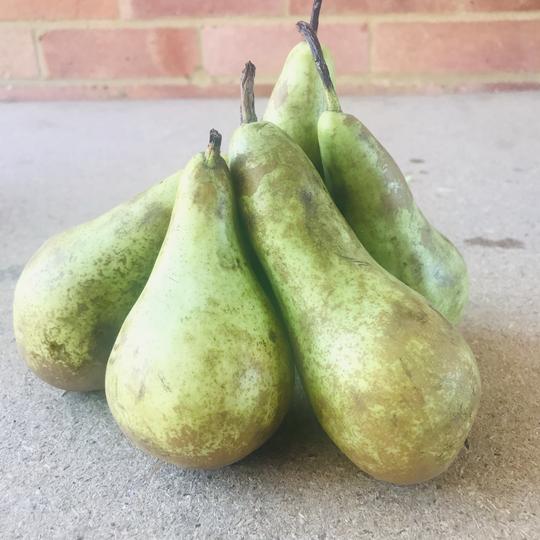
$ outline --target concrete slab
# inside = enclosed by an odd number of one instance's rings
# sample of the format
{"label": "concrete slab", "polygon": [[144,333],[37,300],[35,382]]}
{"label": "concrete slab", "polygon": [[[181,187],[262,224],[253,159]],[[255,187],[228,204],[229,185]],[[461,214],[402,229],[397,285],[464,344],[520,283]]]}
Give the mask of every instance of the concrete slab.
{"label": "concrete slab", "polygon": [[471,275],[471,301],[462,329],[478,358],[484,385],[482,406],[467,449],[444,476],[423,485],[401,488],[374,481],[357,470],[332,444],[317,425],[300,391],[282,428],[268,444],[239,464],[214,472],[185,471],[158,461],[133,448],[115,426],[102,393],[82,395],[52,389],[31,374],[17,354],[11,326],[11,303],[15,281],[27,259],[48,236],[101,213],[182,166],[191,155],[205,147],[209,127],[221,129],[226,143],[237,122],[237,101],[192,101],[20,104],[0,104],[0,496],[0,538],[317,538],[540,538],[540,313],[540,93],[497,95],[344,99],[345,109],[360,115],[391,151],[411,179],[411,186],[426,215],[460,247],[468,262]]}

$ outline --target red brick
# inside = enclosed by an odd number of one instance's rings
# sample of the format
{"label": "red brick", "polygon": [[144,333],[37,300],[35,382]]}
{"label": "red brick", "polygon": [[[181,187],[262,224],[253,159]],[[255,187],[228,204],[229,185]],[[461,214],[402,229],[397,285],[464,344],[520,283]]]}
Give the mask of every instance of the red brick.
{"label": "red brick", "polygon": [[245,62],[249,60],[253,61],[257,67],[257,74],[261,76],[275,75],[279,73],[284,59],[290,50],[299,40],[299,36],[292,24],[279,24],[270,26],[208,26],[202,29],[202,45],[203,67],[211,75],[240,75]]}
{"label": "red brick", "polygon": [[38,77],[39,73],[31,32],[29,30],[17,29],[0,29],[0,79],[25,79]]}
{"label": "red brick", "polygon": [[361,74],[367,72],[369,68],[369,42],[368,29],[366,25],[356,24],[325,24],[320,27],[319,33],[321,42],[328,46],[332,53],[338,75],[352,75]]}
{"label": "red brick", "polygon": [[[324,14],[343,14],[354,13],[358,14],[367,13],[416,12],[449,12],[458,10],[461,5],[461,0],[328,0],[323,3],[321,18],[321,24],[323,24]],[[299,15],[303,15],[306,20],[310,13],[312,4],[312,0],[290,0],[290,10],[292,14]]]}
{"label": "red brick", "polygon": [[112,78],[186,76],[191,74],[198,65],[199,57],[197,33],[195,29],[162,29],[81,30],[75,29],[49,31],[40,38],[46,62],[49,78],[89,78],[93,79]]}
{"label": "red brick", "polygon": [[502,22],[440,23],[382,23],[375,26],[373,37],[373,70],[382,73],[475,73],[497,71],[511,72],[540,70],[540,21],[500,21]]}
{"label": "red brick", "polygon": [[466,10],[491,12],[498,11],[521,11],[540,10],[540,0],[464,0],[464,7]]}
{"label": "red brick", "polygon": [[186,17],[203,16],[246,15],[284,15],[283,0],[179,0],[122,0],[127,7],[125,8],[126,16],[133,18],[147,18],[173,16],[182,16]]}
{"label": "red brick", "polygon": [[[203,66],[208,73],[215,76],[239,75],[247,59],[253,61],[257,67],[257,73],[261,76],[274,76],[278,75],[291,48],[301,39],[294,25],[281,23],[275,25],[253,26],[208,26],[202,30],[203,56]],[[352,24],[330,24],[321,29],[321,38],[333,51],[338,70],[348,74],[364,73],[368,68],[368,40],[367,29],[364,25]]]}
{"label": "red brick", "polygon": [[0,20],[38,20],[43,19],[48,20],[71,19],[97,19],[116,18],[118,14],[117,0],[0,0]]}

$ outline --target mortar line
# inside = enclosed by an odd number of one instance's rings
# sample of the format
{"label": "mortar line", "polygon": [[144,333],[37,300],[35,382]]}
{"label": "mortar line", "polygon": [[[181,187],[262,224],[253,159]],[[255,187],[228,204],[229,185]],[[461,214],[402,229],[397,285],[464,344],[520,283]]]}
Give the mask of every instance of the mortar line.
{"label": "mortar line", "polygon": [[[341,76],[337,78],[338,84],[359,84],[374,80],[392,83],[415,83],[422,84],[455,83],[510,82],[523,83],[540,81],[540,72],[525,73],[495,72],[497,73],[473,74],[439,74],[435,76],[430,74],[393,74],[367,73],[360,75]],[[45,87],[103,85],[119,86],[126,85],[172,85],[189,86],[193,84],[189,78],[173,77],[160,77],[156,78],[104,79],[46,79],[42,80],[32,79],[8,79],[0,81],[0,86],[41,86]],[[207,87],[215,84],[224,85],[236,85],[238,81],[236,76],[209,77],[207,84],[194,86]],[[267,85],[275,83],[275,77],[259,77],[259,85]]]}
{"label": "mortar line", "polygon": [[[35,20],[13,21],[0,21],[0,27],[30,27],[38,29],[87,29],[162,28],[177,28],[194,27],[208,25],[232,25],[247,26],[254,25],[269,26],[279,23],[295,25],[299,16],[288,16],[253,17],[245,16],[222,18],[224,17],[192,18],[167,18],[143,19],[65,20],[55,21]],[[527,12],[496,12],[492,13],[476,12],[460,12],[436,14],[420,13],[359,14],[341,15],[325,15],[324,20],[326,24],[361,24],[371,22],[386,22],[407,23],[420,22],[428,23],[449,22],[503,22],[536,21],[540,20],[540,10]]]}
{"label": "mortar line", "polygon": [[205,73],[204,66],[204,58],[202,34],[202,28],[197,26],[196,30],[196,34],[197,40],[196,38],[198,49],[198,62],[193,74],[191,74],[197,76],[197,73]]}
{"label": "mortar line", "polygon": [[540,81],[540,72],[525,73],[521,72],[505,72],[466,74],[467,73],[453,74],[423,74],[419,73],[415,74],[388,74],[371,72],[363,75],[352,75],[339,77],[338,80],[346,84],[353,84],[374,79],[387,81],[393,83],[411,83],[413,82],[421,84],[438,83],[449,83],[454,82],[459,83],[476,82],[533,82]]}

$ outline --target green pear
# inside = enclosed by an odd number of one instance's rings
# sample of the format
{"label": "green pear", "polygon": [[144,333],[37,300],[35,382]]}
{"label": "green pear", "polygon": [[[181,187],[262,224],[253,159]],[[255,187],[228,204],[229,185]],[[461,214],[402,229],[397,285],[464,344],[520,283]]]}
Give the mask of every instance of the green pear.
{"label": "green pear", "polygon": [[327,110],[321,114],[318,124],[318,136],[324,168],[324,177],[336,203],[362,243],[376,261],[397,278],[421,294],[452,323],[459,322],[468,301],[468,273],[463,257],[452,243],[430,224],[416,204],[405,177],[394,160],[382,145],[357,118],[342,111],[316,35],[306,23],[298,23],[299,29],[305,36],[312,48],[315,61],[326,90],[327,100]]}
{"label": "green pear", "polygon": [[95,219],[52,237],[34,255],[27,264],[18,281],[15,292],[13,312],[15,336],[20,351],[30,368],[47,383],[66,390],[89,391],[103,388],[107,360],[122,323],[141,292],[154,264],[169,223],[179,177],[177,173],[129,201]]}
{"label": "green pear", "polygon": [[410,484],[428,480],[447,469],[462,447],[476,415],[480,396],[480,379],[474,356],[459,332],[420,295],[389,274],[370,256],[333,202],[319,174],[299,146],[274,124],[256,121],[252,103],[243,115],[244,123],[234,134],[230,146],[231,171],[242,217],[252,245],[260,259],[275,292],[291,339],[303,385],[321,425],[334,442],[358,467],[376,478],[399,484]]}
{"label": "green pear", "polygon": [[[287,58],[281,73],[272,93],[263,120],[274,123],[289,135],[304,151],[318,170],[322,176],[323,170],[317,132],[317,123],[320,115],[326,108],[324,88],[313,62],[310,50],[306,43],[301,42],[292,49]],[[314,0],[311,21],[314,28],[318,28],[319,16],[322,0]],[[330,52],[324,47],[325,58],[333,74],[333,63]]]}
{"label": "green pear", "polygon": [[250,266],[239,232],[231,179],[225,162],[219,155],[221,136],[212,129],[208,151],[194,157],[183,171],[169,228],[149,280],[122,327],[108,362],[106,377],[106,396],[113,415],[121,428],[134,443],[153,455],[185,467],[217,468],[239,460],[257,448],[274,432],[286,412],[292,393],[293,371],[288,342],[280,320]]}

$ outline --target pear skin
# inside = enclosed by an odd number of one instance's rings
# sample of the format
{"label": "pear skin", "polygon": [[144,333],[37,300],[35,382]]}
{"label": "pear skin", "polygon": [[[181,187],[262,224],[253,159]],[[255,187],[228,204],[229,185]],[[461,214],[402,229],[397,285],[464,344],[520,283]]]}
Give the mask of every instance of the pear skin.
{"label": "pear skin", "polygon": [[446,470],[462,448],[478,409],[481,389],[479,373],[473,354],[459,332],[420,295],[389,274],[370,256],[333,202],[319,174],[301,149],[282,131],[271,123],[254,121],[255,115],[248,111],[242,116],[249,119],[234,134],[229,147],[231,171],[242,217],[252,245],[264,268],[275,293],[288,329],[304,388],[322,427],[340,449],[361,469],[376,478],[398,484],[411,484],[429,480]]}
{"label": "pear skin", "polygon": [[227,465],[244,457],[261,445],[276,429],[287,410],[292,392],[293,372],[288,341],[279,318],[256,278],[247,258],[238,228],[235,202],[228,168],[219,154],[220,135],[212,131],[209,149],[193,158],[183,171],[169,228],[150,278],[122,327],[108,363],[106,377],[106,395],[112,414],[123,431],[136,445],[155,456],[184,467],[211,469]]}
{"label": "pear skin", "polygon": [[425,297],[431,304],[451,322],[456,323],[460,321],[468,299],[468,273],[464,259],[455,246],[443,235],[430,224],[415,203],[406,179],[396,163],[384,147],[356,117],[342,112],[332,83],[332,79],[322,60],[320,45],[315,34],[306,23],[298,23],[299,28],[311,45],[315,59],[313,66],[317,65],[325,85],[327,97],[327,109],[320,116],[318,123],[318,137],[324,169],[324,178],[337,205],[364,246],[378,263],[393,275]]}
{"label": "pear skin", "polygon": [[103,388],[107,360],[121,325],[142,290],[151,271],[167,229],[174,201],[179,175],[176,174],[129,201],[93,220],[52,237],[37,251],[24,268],[15,290],[13,313],[15,336],[21,354],[31,369],[42,379],[53,386],[72,391],[89,391]]}

